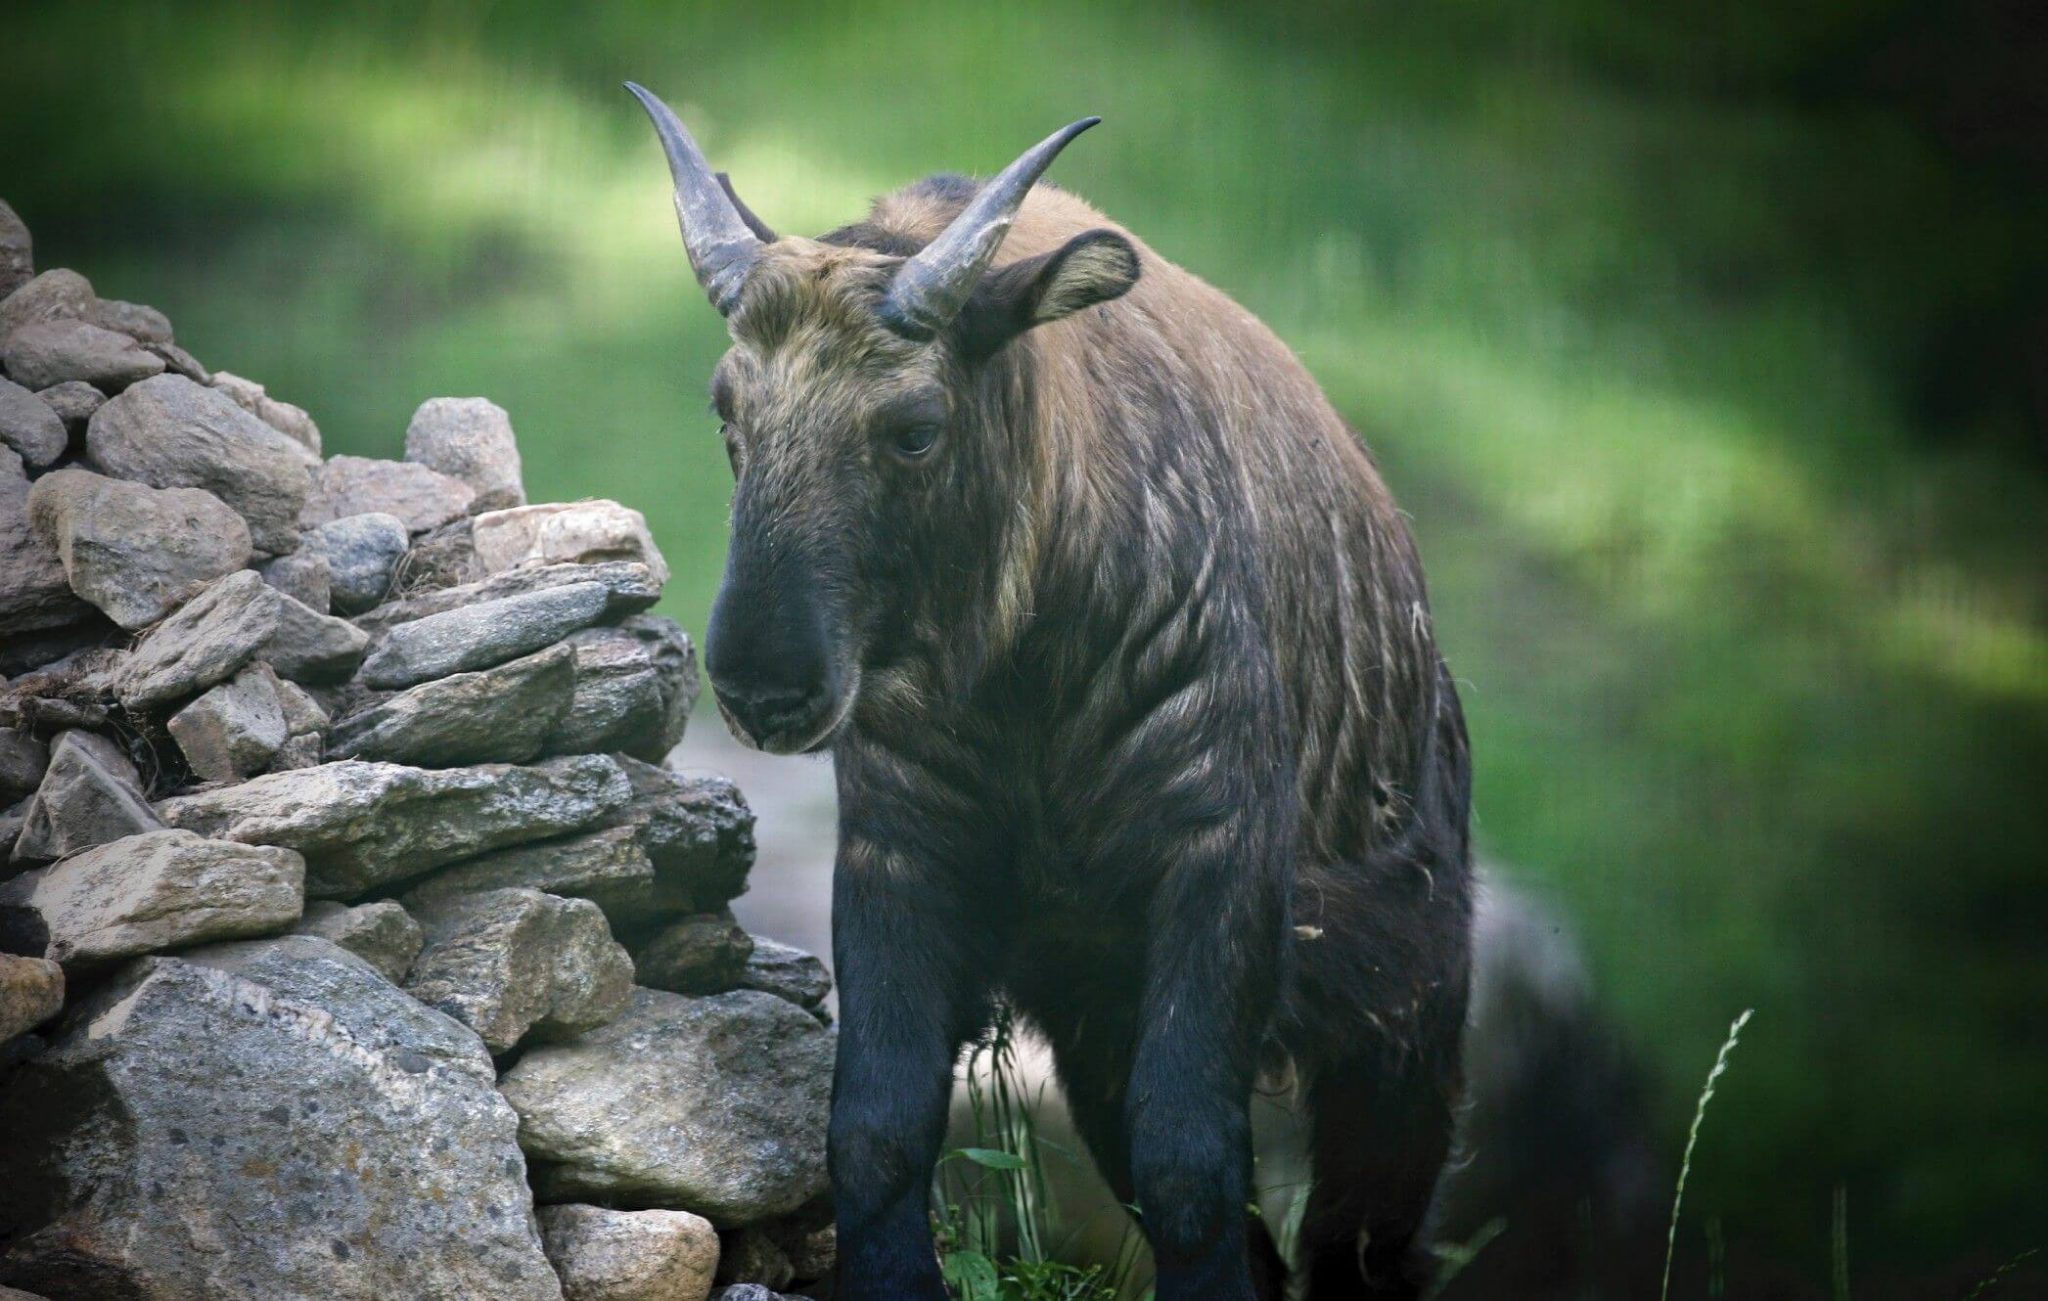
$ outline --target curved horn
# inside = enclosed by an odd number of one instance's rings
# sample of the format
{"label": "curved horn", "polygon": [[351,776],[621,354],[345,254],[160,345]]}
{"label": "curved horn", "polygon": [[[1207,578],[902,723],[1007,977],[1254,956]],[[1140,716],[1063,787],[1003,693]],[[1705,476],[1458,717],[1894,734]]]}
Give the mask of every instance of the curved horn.
{"label": "curved horn", "polygon": [[674,203],[687,255],[697,278],[722,316],[731,310],[762,243],[712,171],[695,141],[674,113],[662,100],[634,82],[624,85],[641,103],[653,122],[668,161],[674,183]]}
{"label": "curved horn", "polygon": [[1044,171],[1072,139],[1102,120],[1091,116],[1066,126],[1024,153],[982,188],[941,235],[899,268],[880,311],[884,321],[900,334],[917,339],[929,339],[951,322],[967,302],[1002,243],[1025,196]]}

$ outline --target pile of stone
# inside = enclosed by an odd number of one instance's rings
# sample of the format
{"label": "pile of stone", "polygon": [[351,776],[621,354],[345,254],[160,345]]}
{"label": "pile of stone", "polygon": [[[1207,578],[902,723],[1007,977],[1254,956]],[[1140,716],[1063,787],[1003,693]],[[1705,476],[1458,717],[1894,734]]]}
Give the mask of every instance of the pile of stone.
{"label": "pile of stone", "polygon": [[752,815],[731,784],[669,765],[698,691],[692,643],[674,622],[650,613],[668,574],[640,514],[611,501],[527,504],[510,420],[484,399],[432,399],[417,410],[398,461],[326,456],[312,418],[249,381],[207,369],[181,348],[161,312],[105,298],[67,269],[34,274],[27,230],[0,203],[0,1135],[0,1283],[57,1301],[307,1297],[615,1301],[758,1297],[827,1273],[833,1252],[823,1153],[833,1042],[818,959],[748,936],[728,911],[753,862]]}

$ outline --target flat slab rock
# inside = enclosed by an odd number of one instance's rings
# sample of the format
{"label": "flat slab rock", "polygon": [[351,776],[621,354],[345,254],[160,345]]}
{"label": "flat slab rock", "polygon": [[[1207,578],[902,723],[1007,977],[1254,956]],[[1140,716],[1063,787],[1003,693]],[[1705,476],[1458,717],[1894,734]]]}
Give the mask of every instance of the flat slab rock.
{"label": "flat slab rock", "polygon": [[601,618],[610,598],[604,585],[588,581],[450,610],[390,628],[365,658],[361,670],[362,681],[373,688],[401,688],[459,672],[487,668],[545,647]]}
{"label": "flat slab rock", "polygon": [[207,1298],[211,1301],[276,1301],[288,1297],[405,1298],[409,1301],[559,1301],[563,1294],[540,1246],[512,1113],[493,1087],[493,1063],[472,1032],[400,993],[364,961],[315,936],[293,936],[210,947],[131,963],[66,1018],[49,1048],[0,1080],[0,1185],[21,1194],[0,1199],[0,1280],[63,1298]]}
{"label": "flat slab rock", "polygon": [[285,554],[298,547],[298,517],[311,486],[304,450],[291,439],[244,410],[225,394],[180,375],[164,375],[138,383],[97,410],[89,422],[86,441],[90,461],[106,474],[159,487],[196,487],[211,492],[246,520],[255,549],[269,555]]}
{"label": "flat slab rock", "polygon": [[555,895],[587,899],[597,904],[615,923],[625,924],[650,906],[656,886],[655,870],[633,827],[612,827],[576,836],[516,846],[452,865],[415,886],[405,899],[414,906],[425,907],[457,895],[523,886]]}
{"label": "flat slab rock", "polygon": [[137,646],[115,690],[130,712],[143,712],[189,696],[230,678],[259,656],[279,674],[294,681],[319,682],[346,676],[362,659],[369,637],[344,620],[318,613],[271,586],[255,570],[239,570],[208,585],[144,637]]}
{"label": "flat slab rock", "polygon": [[510,662],[476,672],[457,673],[432,680],[375,703],[339,721],[327,741],[331,755],[435,766],[490,762],[524,762],[538,757],[569,714],[577,684],[577,655],[570,646],[556,645]]}
{"label": "flat slab rock", "polygon": [[374,633],[430,616],[502,599],[585,582],[603,584],[608,594],[602,617],[610,621],[651,607],[661,596],[661,586],[646,565],[631,561],[612,561],[589,565],[569,563],[524,567],[464,584],[416,592],[387,602],[356,617],[357,625]]}
{"label": "flat slab rock", "polygon": [[656,1205],[693,1211],[723,1226],[739,1226],[790,1214],[826,1187],[825,1140],[834,1040],[811,1016],[786,1001],[750,990],[697,999],[636,987],[625,1015],[569,1044],[531,1048],[500,1082],[503,1094],[521,1116],[520,1143],[537,1163],[537,1186],[544,1201],[599,1199],[622,1207]]}
{"label": "flat slab rock", "polygon": [[165,830],[135,835],[97,847],[0,884],[0,907],[26,907],[38,914],[47,937],[44,956],[74,973],[103,967],[123,959],[209,941],[257,936],[282,931],[299,919],[304,903],[304,861],[295,851],[204,839],[187,831]]}
{"label": "flat slab rock", "polygon": [[703,1301],[710,1291],[721,1249],[716,1231],[707,1220],[687,1212],[670,1210],[624,1211],[595,1206],[574,1204],[540,1207],[537,1212],[545,1250],[562,1280],[566,1301]]}
{"label": "flat slab rock", "polygon": [[417,908],[425,939],[404,986],[414,997],[474,1028],[494,1054],[507,1052],[531,1034],[537,1041],[576,1035],[608,1023],[626,1009],[634,972],[627,952],[613,940],[602,913],[588,900],[563,898],[530,889],[518,888],[452,896]]}
{"label": "flat slab rock", "polygon": [[160,374],[166,369],[165,360],[129,336],[82,320],[61,319],[32,323],[10,333],[0,343],[0,361],[14,380],[34,390],[69,381],[82,381],[110,393]]}
{"label": "flat slab rock", "polygon": [[47,474],[35,483],[28,500],[31,523],[56,550],[74,591],[130,632],[154,624],[178,606],[195,588],[246,566],[251,554],[251,537],[243,519],[211,493],[197,488],[159,489],[70,467]]}
{"label": "flat slab rock", "polygon": [[296,849],[306,857],[308,897],[348,899],[484,851],[581,830],[624,808],[632,791],[616,763],[603,756],[572,756],[528,766],[488,765],[432,770],[352,759],[266,775],[238,785],[162,801],[156,810],[166,823],[213,837]]}

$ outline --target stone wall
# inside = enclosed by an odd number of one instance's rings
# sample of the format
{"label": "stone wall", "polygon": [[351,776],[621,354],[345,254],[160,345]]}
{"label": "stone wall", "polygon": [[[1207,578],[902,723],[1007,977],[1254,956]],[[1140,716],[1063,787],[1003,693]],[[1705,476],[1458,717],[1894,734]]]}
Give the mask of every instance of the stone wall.
{"label": "stone wall", "polygon": [[199,364],[157,310],[101,297],[76,272],[34,271],[28,230],[0,202],[0,1136],[0,1283],[57,1301],[262,1298],[572,1301],[745,1301],[827,1273],[833,1254],[823,1152],[833,1042],[818,959],[745,934],[728,911],[753,862],[752,815],[732,785],[667,768],[699,690],[691,639],[652,607],[668,572],[639,512],[611,501],[527,504],[510,419],[486,399],[434,399],[418,408],[397,461],[323,455],[315,421],[255,383]]}

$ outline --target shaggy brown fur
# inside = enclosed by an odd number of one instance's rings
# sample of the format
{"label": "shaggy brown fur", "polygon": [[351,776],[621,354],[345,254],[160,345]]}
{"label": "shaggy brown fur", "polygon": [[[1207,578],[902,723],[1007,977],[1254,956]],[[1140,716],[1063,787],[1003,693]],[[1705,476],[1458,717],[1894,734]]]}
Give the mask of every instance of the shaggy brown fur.
{"label": "shaggy brown fur", "polygon": [[1293,1058],[1318,1163],[1299,1262],[1315,1298],[1414,1295],[1424,1269],[1414,1247],[1449,1138],[1469,962],[1468,759],[1458,703],[1438,655],[1413,540],[1368,455],[1288,349],[1250,314],[1068,193],[1037,186],[961,320],[929,343],[899,337],[875,313],[895,268],[956,216],[973,186],[939,177],[878,201],[866,222],[823,238],[766,244],[728,320],[735,342],[712,383],[738,476],[731,555],[708,655],[722,705],[740,733],[772,749],[832,748],[843,808],[834,918],[844,1021],[832,1140],[847,1296],[938,1296],[922,1206],[954,1054],[1005,997],[1050,1037],[1078,1124],[1119,1196],[1137,1203],[1160,1265],[1160,1301],[1273,1287],[1272,1248],[1242,1216],[1250,1175],[1244,1106],[1263,1051]]}

